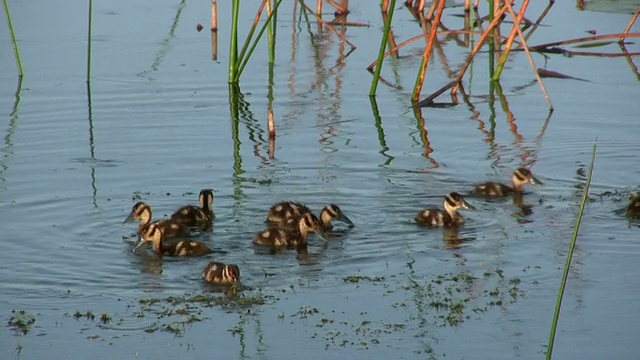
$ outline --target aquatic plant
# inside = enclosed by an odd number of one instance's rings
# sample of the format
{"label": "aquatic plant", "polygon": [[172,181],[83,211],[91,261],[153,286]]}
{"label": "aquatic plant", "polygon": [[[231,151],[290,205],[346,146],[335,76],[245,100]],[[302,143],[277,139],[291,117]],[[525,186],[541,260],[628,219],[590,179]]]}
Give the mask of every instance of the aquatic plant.
{"label": "aquatic plant", "polygon": [[592,174],[595,161],[596,149],[596,142],[594,142],[592,149],[591,160],[586,180],[583,191],[583,195],[577,216],[572,237],[566,259],[564,270],[559,289],[550,332],[547,348],[546,359],[551,359],[552,355],[558,321],[566,284],[571,264],[571,262],[582,218],[587,201]]}
{"label": "aquatic plant", "polygon": [[16,334],[20,335],[24,335],[28,334],[31,330],[32,326],[36,321],[34,316],[25,310],[15,310],[15,309],[11,311],[11,316],[7,322],[7,326],[14,330]]}
{"label": "aquatic plant", "polygon": [[3,0],[5,15],[6,15],[7,23],[10,32],[11,40],[12,45],[16,62],[19,77],[24,76],[18,47],[14,31],[8,6],[7,0]]}

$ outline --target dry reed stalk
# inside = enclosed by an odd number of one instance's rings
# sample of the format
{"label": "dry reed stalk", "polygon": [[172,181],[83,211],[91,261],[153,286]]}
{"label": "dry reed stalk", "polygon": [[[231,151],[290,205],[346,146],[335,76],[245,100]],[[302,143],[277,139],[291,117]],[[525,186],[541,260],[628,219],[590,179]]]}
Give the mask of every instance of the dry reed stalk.
{"label": "dry reed stalk", "polygon": [[348,22],[344,21],[342,16],[340,17],[335,19],[331,21],[327,22],[327,24],[332,25],[339,25],[343,27],[370,27],[371,25],[366,23],[352,22]]}
{"label": "dry reed stalk", "polygon": [[338,33],[333,27],[323,20],[308,7],[303,1],[304,0],[298,0],[298,4],[299,2],[301,6],[304,6],[307,10],[312,15],[320,22],[331,32],[338,37],[342,41],[350,45],[353,49],[357,48],[354,44],[349,41],[343,36]]}
{"label": "dry reed stalk", "polygon": [[332,0],[326,0],[327,3],[332,6],[336,9],[336,16],[345,15],[349,13],[348,8],[348,0],[343,0],[341,5]]}
{"label": "dry reed stalk", "polygon": [[472,51],[468,56],[459,73],[455,80],[456,84],[452,89],[452,95],[455,95],[458,89],[460,83],[465,74],[466,70],[477,53],[484,44],[490,34],[492,29],[501,21],[501,18],[507,10],[507,7],[502,7],[495,17],[486,30],[482,35],[476,44],[476,45]]}
{"label": "dry reed stalk", "polygon": [[640,5],[630,20],[622,34],[625,34],[625,36],[621,36],[618,42],[621,43],[623,43],[626,36],[632,26],[633,25],[640,14]]}
{"label": "dry reed stalk", "polygon": [[554,0],[551,0],[545,9],[538,18],[525,38],[528,40],[531,35],[533,34],[540,24],[543,18],[546,17],[547,13],[549,12],[551,8],[554,4]]}
{"label": "dry reed stalk", "polygon": [[[519,25],[518,18],[514,12],[511,6],[510,0],[503,0],[503,2],[508,11],[510,15],[515,21],[514,27],[517,31],[520,38],[522,42],[522,46],[524,49],[528,59],[537,81],[539,85],[547,103],[550,111],[553,111],[553,106],[547,93],[543,83],[539,75],[530,53],[528,46],[526,45],[526,41],[523,34],[518,25]],[[528,3],[528,0],[525,0],[525,3]]]}
{"label": "dry reed stalk", "polygon": [[495,73],[494,72],[493,80],[497,80],[499,79],[512,47],[515,38],[518,33],[519,26],[525,13],[529,3],[529,0],[524,0],[522,4],[516,19],[514,19],[514,24],[505,44],[504,49],[502,53],[498,62],[498,66]]}
{"label": "dry reed stalk", "polygon": [[629,34],[620,33],[616,34],[600,35],[595,36],[573,39],[554,42],[547,43],[539,45],[528,47],[533,51],[543,51],[548,50],[548,48],[585,42],[589,42],[610,39],[618,39],[623,36],[625,37],[640,38],[640,33],[633,33]]}
{"label": "dry reed stalk", "polygon": [[627,62],[631,69],[635,74],[638,80],[640,80],[640,73],[637,66],[634,64],[624,44],[619,44],[620,47],[623,52],[626,56],[625,57]]}
{"label": "dry reed stalk", "polygon": [[[322,16],[323,0],[317,0],[316,11],[317,16],[318,20],[320,20],[321,20]],[[318,32],[321,33],[323,30],[322,23],[321,21],[318,21],[318,25],[317,23],[318,28]]]}
{"label": "dry reed stalk", "polygon": [[423,53],[422,66],[417,80],[414,89],[412,97],[412,102],[418,102],[420,93],[423,85],[430,57],[436,37],[438,28],[444,9],[446,0],[439,0],[437,6],[435,17],[433,21],[425,49]]}
{"label": "dry reed stalk", "polygon": [[218,54],[218,48],[217,39],[218,35],[217,6],[217,0],[212,0],[211,17],[211,31],[212,53],[212,60],[217,62]]}
{"label": "dry reed stalk", "polygon": [[[424,35],[417,35],[403,42],[386,52],[385,51],[384,58],[388,57],[392,52],[397,50],[418,40],[426,38]],[[473,34],[471,33],[480,34],[484,33],[479,31],[457,30],[449,30],[443,31],[438,32],[438,35],[459,34]],[[377,60],[374,60],[367,68],[368,71],[372,71],[376,64],[377,64]]]}

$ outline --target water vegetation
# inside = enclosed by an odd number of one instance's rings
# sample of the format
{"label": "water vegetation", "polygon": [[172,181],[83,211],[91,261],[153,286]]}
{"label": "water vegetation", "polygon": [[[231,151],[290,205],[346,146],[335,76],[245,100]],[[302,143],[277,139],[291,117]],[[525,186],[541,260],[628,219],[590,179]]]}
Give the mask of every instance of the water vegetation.
{"label": "water vegetation", "polygon": [[23,309],[17,310],[11,310],[11,315],[7,322],[7,326],[14,331],[15,335],[26,335],[31,332],[32,327],[36,320],[34,315]]}

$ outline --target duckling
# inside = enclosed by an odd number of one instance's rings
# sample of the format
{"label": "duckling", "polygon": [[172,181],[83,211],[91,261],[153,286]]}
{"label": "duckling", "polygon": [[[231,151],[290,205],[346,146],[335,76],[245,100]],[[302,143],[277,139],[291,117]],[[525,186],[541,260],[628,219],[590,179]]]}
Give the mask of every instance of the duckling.
{"label": "duckling", "polygon": [[477,185],[473,191],[475,194],[487,197],[500,197],[523,192],[523,185],[527,183],[542,185],[543,183],[534,176],[529,169],[521,167],[515,171],[512,177],[513,188],[501,183],[489,182]]}
{"label": "duckling", "polygon": [[[138,235],[143,235],[147,230],[151,222],[152,214],[150,206],[143,202],[138,202],[133,207],[130,213],[123,223],[128,223],[134,220],[140,221],[137,231]],[[166,239],[167,238],[189,235],[190,231],[186,225],[172,220],[163,220],[154,222],[163,230]]]}
{"label": "duckling", "polygon": [[[272,206],[269,211],[267,217],[267,223],[273,226],[277,227],[295,229],[297,225],[297,218],[304,213],[310,213],[311,211],[307,206],[294,202],[282,202]],[[325,231],[330,231],[334,226],[330,223],[334,220],[344,222],[350,227],[354,226],[353,222],[348,218],[336,204],[328,204],[320,211],[319,221],[320,227]]]}
{"label": "duckling", "polygon": [[240,277],[240,271],[238,266],[234,264],[225,264],[218,262],[209,262],[205,267],[203,271],[202,277],[205,282],[213,284],[222,285],[229,285],[238,284]]}
{"label": "duckling", "polygon": [[627,206],[626,210],[626,214],[628,217],[635,218],[640,218],[640,195],[636,195],[631,201],[629,205]]}
{"label": "duckling", "polygon": [[145,234],[141,238],[140,243],[132,250],[134,251],[141,246],[150,242],[153,246],[153,251],[160,255],[169,256],[199,256],[208,254],[214,252],[206,244],[200,241],[190,240],[179,240],[165,245],[164,238],[164,234],[161,227],[154,223],[149,225],[149,226]]}
{"label": "duckling", "polygon": [[457,211],[462,208],[474,210],[475,208],[466,202],[460,194],[456,192],[451,192],[444,200],[444,210],[438,209],[437,208],[422,210],[418,212],[415,218],[415,221],[421,224],[428,225],[435,227],[448,227],[457,226],[463,223],[464,221],[463,217]]}
{"label": "duckling", "polygon": [[196,227],[202,230],[207,230],[211,228],[211,221],[216,217],[212,210],[213,196],[213,191],[210,189],[204,189],[200,191],[199,197],[200,207],[192,205],[183,206],[177,210],[171,215],[171,220],[182,223],[190,227]]}
{"label": "duckling", "polygon": [[311,211],[308,207],[298,202],[285,201],[275,204],[269,209],[266,222],[270,224],[277,225],[286,223],[288,220],[297,218],[306,213],[310,213]]}
{"label": "duckling", "polygon": [[317,232],[321,231],[318,218],[310,212],[308,212],[297,218],[297,229],[295,230],[283,228],[271,227],[256,234],[253,240],[254,244],[278,247],[299,247],[307,245],[308,232]]}

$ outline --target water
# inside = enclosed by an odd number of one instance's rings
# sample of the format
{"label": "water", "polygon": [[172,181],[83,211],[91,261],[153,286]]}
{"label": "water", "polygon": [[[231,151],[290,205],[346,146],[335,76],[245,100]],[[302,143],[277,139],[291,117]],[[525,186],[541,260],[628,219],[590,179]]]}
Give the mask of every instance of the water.
{"label": "water", "polygon": [[[0,322],[7,324],[13,310],[26,309],[36,320],[29,334],[21,336],[5,325],[0,331],[0,357],[43,358],[83,357],[84,352],[118,358],[202,358],[221,353],[226,358],[358,357],[387,358],[528,358],[544,356],[555,299],[595,138],[598,148],[590,202],[585,213],[569,279],[554,353],[561,358],[633,357],[637,354],[635,301],[640,291],[635,263],[640,249],[638,227],[615,212],[626,204],[628,195],[638,189],[638,80],[625,58],[550,56],[546,68],[588,80],[544,80],[555,109],[551,117],[522,53],[512,57],[502,79],[506,103],[487,101],[486,54],[474,62],[472,82],[464,84],[472,103],[449,108],[423,109],[425,135],[407,101],[421,53],[420,44],[402,51],[403,58],[385,63],[383,77],[404,87],[401,91],[379,86],[377,119],[367,96],[370,76],[363,70],[376,56],[380,22],[376,8],[354,4],[349,20],[371,23],[371,28],[350,28],[346,35],[359,48],[340,62],[340,43],[330,35],[310,36],[306,23],[292,23],[292,4],[282,4],[274,92],[277,133],[275,159],[269,159],[266,127],[268,79],[264,48],[258,50],[241,82],[242,102],[237,125],[231,119],[226,72],[227,15],[220,16],[221,61],[211,63],[209,33],[195,31],[196,23],[208,24],[209,10],[186,3],[123,3],[95,4],[91,103],[85,86],[86,4],[9,3],[26,74],[18,100],[15,96],[16,80],[7,32],[2,35],[0,103],[5,119],[0,175],[0,220],[4,248],[0,255]],[[150,203],[158,219],[184,204],[195,203],[199,189],[214,187],[216,219],[213,232],[201,236],[217,253],[198,259],[160,259],[144,252],[131,253],[135,227],[121,224],[138,198]],[[317,210],[333,201],[358,225],[325,245],[313,238],[308,254],[266,254],[250,244],[253,234],[262,229],[266,209],[276,201],[301,200]],[[482,180],[507,180],[515,167],[527,165],[546,185],[527,188],[526,201],[534,206],[526,217],[509,201],[468,200],[479,210],[464,212],[467,222],[458,234],[417,227],[410,221],[420,208],[441,204],[446,192],[467,190]],[[534,36],[534,44],[588,35],[584,31],[597,28],[599,34],[619,32],[629,15],[577,11],[565,3],[556,5]],[[206,294],[225,300],[200,282],[200,271],[211,260],[239,264],[245,289],[240,296],[265,302],[261,306],[172,304],[164,300]],[[467,51],[449,41],[442,48],[447,57],[431,63],[424,95],[449,82],[444,69],[457,69]],[[420,32],[405,10],[399,9],[393,22],[397,37],[403,40]],[[296,29],[296,57],[292,60],[291,29]],[[251,22],[253,9],[243,9],[243,22]],[[457,22],[453,9],[444,18],[453,27]],[[227,4],[219,3],[220,14],[230,14]],[[103,313],[112,317],[105,325],[98,320]],[[147,299],[161,299],[156,305],[145,305]],[[627,45],[630,52],[638,51],[637,43]]]}

